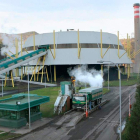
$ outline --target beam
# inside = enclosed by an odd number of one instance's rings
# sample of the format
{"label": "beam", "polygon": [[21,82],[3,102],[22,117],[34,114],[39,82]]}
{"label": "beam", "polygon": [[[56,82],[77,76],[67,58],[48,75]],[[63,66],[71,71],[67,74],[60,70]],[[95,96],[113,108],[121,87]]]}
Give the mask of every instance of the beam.
{"label": "beam", "polygon": [[43,72],[45,59],[46,55],[44,55],[43,58],[43,64],[42,71],[41,82],[42,84],[43,78]]}
{"label": "beam", "polygon": [[55,59],[55,57],[52,52],[51,48],[49,47],[51,53],[54,59]]}
{"label": "beam", "polygon": [[101,74],[103,78],[103,65],[101,65]]}
{"label": "beam", "polygon": [[13,60],[15,59],[6,53],[4,54],[6,55],[12,59]]}
{"label": "beam", "polygon": [[48,73],[47,68],[46,66],[46,71],[47,81],[49,81]]}
{"label": "beam", "polygon": [[28,50],[27,52],[26,48],[23,49],[28,53]]}
{"label": "beam", "polygon": [[103,56],[102,54],[102,59],[104,57],[110,48],[110,44],[109,46],[104,54]]}
{"label": "beam", "polygon": [[7,73],[6,71],[5,79],[4,88],[6,85],[7,77]]}
{"label": "beam", "polygon": [[12,71],[11,69],[11,75],[12,85],[14,88],[14,83],[13,78]]}
{"label": "beam", "polygon": [[56,83],[56,66],[54,64],[54,80]]}
{"label": "beam", "polygon": [[[31,82],[34,75],[35,78],[35,74],[37,66],[40,61],[40,58],[39,58],[35,67],[33,73],[32,71],[32,76],[30,80]],[[35,79],[34,80],[35,82]]]}

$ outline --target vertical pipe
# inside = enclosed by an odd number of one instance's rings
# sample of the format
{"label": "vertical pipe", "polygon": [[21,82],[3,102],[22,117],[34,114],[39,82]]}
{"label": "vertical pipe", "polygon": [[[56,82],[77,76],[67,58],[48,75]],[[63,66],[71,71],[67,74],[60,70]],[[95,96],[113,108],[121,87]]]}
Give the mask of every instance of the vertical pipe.
{"label": "vertical pipe", "polygon": [[[16,58],[18,58],[18,41],[16,37],[15,41],[16,47]],[[19,70],[20,69],[16,68],[16,77],[19,76]]]}
{"label": "vertical pipe", "polygon": [[129,58],[129,51],[128,40],[128,32],[127,34],[127,55]]}
{"label": "vertical pipe", "polygon": [[2,80],[2,98],[3,96],[3,78]]}
{"label": "vertical pipe", "polygon": [[35,52],[35,31],[33,34],[33,38],[34,50]]}
{"label": "vertical pipe", "polygon": [[79,28],[78,30],[78,59],[79,57]]}
{"label": "vertical pipe", "polygon": [[45,77],[45,89],[46,87],[46,75]]}
{"label": "vertical pipe", "polygon": [[121,134],[122,130],[121,119],[121,79],[120,68],[118,66],[120,78],[119,81],[119,87],[120,99],[120,140],[121,140]]}
{"label": "vertical pipe", "polygon": [[23,55],[22,52],[22,33],[21,36],[21,57]]}
{"label": "vertical pipe", "polygon": [[108,91],[109,89],[109,65],[108,67]]}
{"label": "vertical pipe", "polygon": [[55,30],[53,30],[53,34],[54,46],[54,60],[55,58]]}
{"label": "vertical pipe", "polygon": [[14,84],[12,71],[11,69],[11,73],[12,85],[14,88]]}
{"label": "vertical pipe", "polygon": [[28,101],[29,113],[29,130],[31,126],[30,121],[30,99],[29,86],[29,71],[28,74]]}
{"label": "vertical pipe", "polygon": [[51,80],[51,84],[52,82],[52,74],[51,70],[51,66],[50,64],[50,68]]}
{"label": "vertical pipe", "polygon": [[102,55],[102,30],[100,30],[101,43],[101,58],[103,58]]}
{"label": "vertical pipe", "polygon": [[118,33],[118,57],[120,57],[119,50],[119,30]]}
{"label": "vertical pipe", "polygon": [[5,81],[4,88],[6,86],[7,76],[7,71],[5,77]]}
{"label": "vertical pipe", "polygon": [[[120,79],[120,71],[118,71],[118,79]],[[118,65],[119,70],[120,70],[120,66]]]}
{"label": "vertical pipe", "polygon": [[103,65],[101,65],[101,74],[103,78]]}
{"label": "vertical pipe", "polygon": [[54,80],[56,83],[56,66],[54,64]]}
{"label": "vertical pipe", "polygon": [[129,37],[129,59],[130,57],[130,50],[131,44],[130,35]]}
{"label": "vertical pipe", "polygon": [[46,71],[47,81],[49,81],[48,73],[47,68],[46,66]]}
{"label": "vertical pipe", "polygon": [[23,78],[23,67],[21,65],[21,81]]}
{"label": "vertical pipe", "polygon": [[127,63],[127,82],[129,78],[129,67]]}
{"label": "vertical pipe", "polygon": [[130,93],[129,95],[129,118],[131,116],[130,111],[130,105],[131,107],[130,100]]}

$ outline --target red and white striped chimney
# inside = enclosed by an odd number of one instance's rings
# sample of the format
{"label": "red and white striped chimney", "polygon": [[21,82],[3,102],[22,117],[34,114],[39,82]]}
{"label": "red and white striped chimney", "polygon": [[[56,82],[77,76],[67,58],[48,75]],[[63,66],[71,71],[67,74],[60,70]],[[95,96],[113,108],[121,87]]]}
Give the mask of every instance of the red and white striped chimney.
{"label": "red and white striped chimney", "polygon": [[[134,9],[134,30],[135,44],[135,52],[137,52],[140,48],[140,17],[139,19],[140,15],[139,8],[140,8],[140,4],[138,3],[136,3],[133,5]],[[135,73],[139,73],[140,61],[140,52],[139,54],[135,56],[135,63],[133,68],[134,72]]]}
{"label": "red and white striped chimney", "polygon": [[139,10],[140,4],[136,3],[137,4],[134,4],[133,8],[134,6],[134,18],[139,18]]}

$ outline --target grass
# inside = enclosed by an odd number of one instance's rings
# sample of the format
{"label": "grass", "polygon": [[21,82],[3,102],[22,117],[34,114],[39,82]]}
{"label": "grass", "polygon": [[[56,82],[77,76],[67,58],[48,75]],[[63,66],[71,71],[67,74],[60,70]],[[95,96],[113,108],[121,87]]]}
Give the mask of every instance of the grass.
{"label": "grass", "polygon": [[20,136],[22,134],[16,134],[8,132],[0,134],[0,140],[4,140],[16,137]]}
{"label": "grass", "polygon": [[111,90],[106,89],[108,88],[103,88],[103,94],[105,94],[109,92]]}
{"label": "grass", "polygon": [[[140,80],[136,78],[138,77],[132,77],[127,80],[125,80],[127,79],[121,80],[121,86],[130,86],[138,83],[139,81]],[[114,80],[116,81],[109,81],[109,86],[115,87],[113,86],[119,86],[119,80]],[[108,86],[108,81],[105,81],[104,84],[105,87]]]}
{"label": "grass", "polygon": [[41,104],[41,111],[43,115],[43,117],[53,117],[54,115],[54,104],[58,95],[58,91],[60,90],[60,87],[47,87],[49,88],[44,88],[36,90],[30,91],[31,94],[36,94],[44,96],[49,96],[50,97],[50,101],[47,103]]}
{"label": "grass", "polygon": [[[50,117],[48,118],[55,116],[53,110],[54,112],[54,104],[58,95],[58,91],[60,90],[60,87],[47,87],[49,88],[44,88],[36,90],[30,91],[31,94],[36,94],[44,96],[49,96],[50,98],[50,102],[49,102],[42,104],[41,105],[41,111],[43,115],[43,117]],[[127,80],[121,80],[122,84],[122,86],[126,86],[133,85],[137,83],[138,83],[139,79],[136,78],[138,77],[134,77],[130,78],[127,82]],[[119,86],[119,80],[115,80],[117,81],[110,81],[110,86]],[[109,92],[111,90],[106,89],[108,88],[103,88],[103,94],[105,94]],[[11,97],[11,95],[7,95],[9,96],[0,97],[0,99],[3,99]],[[107,80],[105,83],[104,81],[104,86],[107,86],[108,84]],[[84,88],[83,86],[82,88]]]}

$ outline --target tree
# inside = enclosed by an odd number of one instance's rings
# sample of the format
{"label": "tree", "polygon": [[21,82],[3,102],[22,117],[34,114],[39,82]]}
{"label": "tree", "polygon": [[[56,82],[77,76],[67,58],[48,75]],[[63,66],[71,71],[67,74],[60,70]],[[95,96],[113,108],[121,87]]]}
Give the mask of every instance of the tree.
{"label": "tree", "polygon": [[136,102],[134,103],[133,108],[131,113],[131,117],[129,118],[127,118],[126,126],[122,136],[122,140],[140,140],[140,85],[137,86],[136,94],[135,99],[136,97]]}

